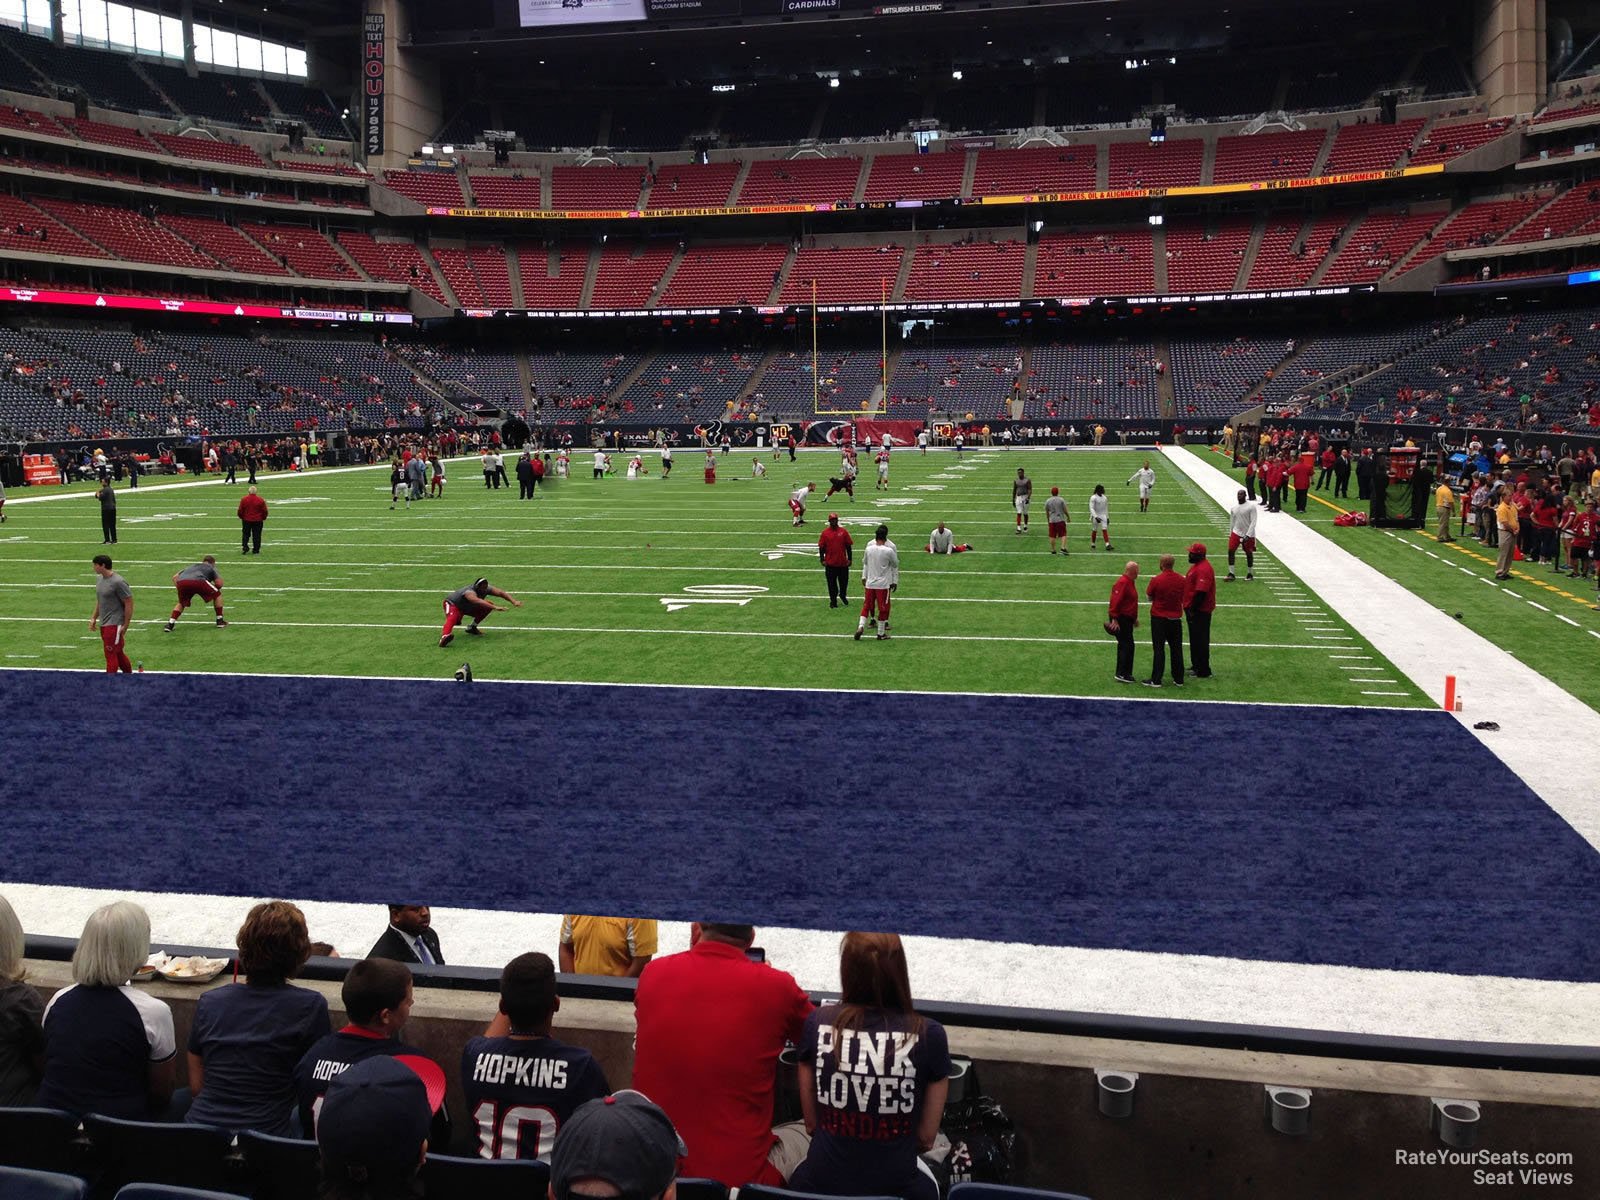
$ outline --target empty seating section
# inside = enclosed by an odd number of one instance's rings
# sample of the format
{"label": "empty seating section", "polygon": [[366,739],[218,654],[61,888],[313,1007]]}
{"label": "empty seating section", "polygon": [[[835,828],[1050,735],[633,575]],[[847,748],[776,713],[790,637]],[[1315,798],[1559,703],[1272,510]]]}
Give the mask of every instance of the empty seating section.
{"label": "empty seating section", "polygon": [[975,80],[969,75],[963,83],[935,97],[933,112],[943,123],[946,129],[966,131],[996,131],[1020,129],[1033,125],[1038,87],[1030,80],[1016,82],[993,76]]}
{"label": "empty seating section", "polygon": [[960,197],[967,155],[957,152],[944,153],[900,155],[879,155],[873,161],[864,197],[868,202],[881,202],[905,199],[942,199]]}
{"label": "empty seating section", "polygon": [[306,226],[268,224],[264,222],[247,222],[240,227],[270,254],[286,260],[289,267],[301,275],[320,279],[354,280],[360,278],[334,245],[321,232]]}
{"label": "empty seating section", "polygon": [[511,308],[513,303],[508,265],[503,248],[481,246],[463,249],[459,248],[433,247],[432,253],[451,289],[465,307]]}
{"label": "empty seating section", "polygon": [[1335,382],[1371,369],[1434,336],[1431,321],[1381,333],[1343,334],[1315,338],[1310,344],[1300,347],[1294,357],[1275,371],[1273,379],[1263,385],[1257,397],[1275,412],[1306,397],[1323,393]]}
{"label": "empty seating section", "polygon": [[641,359],[636,355],[569,354],[554,352],[549,354],[529,353],[528,358],[530,377],[534,393],[549,420],[551,408],[586,408],[605,399],[635,368]]}
{"label": "empty seating section", "polygon": [[1021,370],[1021,356],[1016,346],[1008,343],[941,343],[928,350],[909,346],[903,351],[889,382],[888,395],[891,416],[917,415],[911,412],[893,413],[893,409],[936,410],[964,417],[970,412],[975,419],[1010,417],[1009,405]]}
{"label": "empty seating section", "polygon": [[1211,229],[1202,221],[1190,221],[1166,227],[1166,259],[1168,291],[1188,293],[1224,292],[1233,290],[1253,230],[1253,221],[1247,218],[1231,218],[1220,221]]}
{"label": "empty seating section", "polygon": [[479,308],[488,306],[488,301],[472,268],[468,253],[465,249],[433,246],[432,254],[452,291],[462,306]]}
{"label": "empty seating section", "polygon": [[663,307],[765,304],[789,250],[784,245],[747,245],[743,246],[705,246],[688,249],[671,277],[660,303]]}
{"label": "empty seating section", "polygon": [[918,246],[915,251],[905,289],[906,300],[959,300],[964,299],[1021,300],[1026,248],[1020,242],[1008,240]]}
{"label": "empty seating section", "polygon": [[350,136],[340,116],[340,110],[335,107],[325,92],[317,88],[290,82],[264,79],[260,82],[276,106],[287,115],[304,120],[309,131],[319,138],[346,138]]}
{"label": "empty seating section", "polygon": [[528,308],[575,309],[579,306],[590,255],[585,251],[560,250],[557,254],[557,276],[550,276],[550,253],[543,246],[525,243],[518,247],[519,268],[524,304]]}
{"label": "empty seating section", "polygon": [[922,115],[923,104],[921,95],[898,89],[884,90],[853,86],[829,92],[821,128],[821,137],[826,140],[848,137],[866,137],[893,133],[902,129],[912,120]]}
{"label": "empty seating section", "polygon": [[978,153],[972,190],[974,196],[1004,195],[1088,191],[1096,187],[1097,147],[1091,146],[1033,148],[1017,150],[986,150]]}
{"label": "empty seating section", "polygon": [[1204,142],[1198,138],[1182,138],[1155,144],[1144,142],[1117,142],[1110,146],[1108,185],[1112,190],[1133,187],[1165,187],[1199,185],[1204,154]]}
{"label": "empty seating section", "polygon": [[1302,228],[1297,218],[1286,222],[1269,217],[1267,226],[1247,283],[1249,289],[1286,289],[1306,286],[1350,219],[1343,213],[1316,218],[1308,228]]}
{"label": "empty seating section", "polygon": [[736,400],[748,382],[760,356],[736,353],[670,352],[655,356],[631,386],[613,397],[611,418],[620,422],[649,424],[719,419],[731,415]]}
{"label": "empty seating section", "polygon": [[213,218],[170,215],[157,217],[157,222],[200,248],[227,268],[245,274],[285,276],[291,273],[283,264],[234,227]]}
{"label": "empty seating section", "polygon": [[515,119],[514,127],[523,137],[526,145],[532,148],[558,149],[569,147],[589,147],[597,144],[600,110],[580,104],[563,103],[561,99],[551,97],[528,105]]}
{"label": "empty seating section", "polygon": [[259,154],[248,146],[215,140],[209,136],[156,133],[151,136],[169,154],[181,157],[240,166],[265,168],[266,164]]}
{"label": "empty seating section", "polygon": [[647,205],[648,209],[718,207],[725,207],[739,171],[739,164],[726,163],[667,165],[659,168],[650,189]]}
{"label": "empty seating section", "polygon": [[805,248],[797,252],[780,294],[780,302],[786,304],[809,304],[812,300],[814,281],[817,302],[822,305],[879,301],[886,290],[892,296],[899,275],[905,250],[900,246],[887,243],[879,247]]}
{"label": "empty seating section", "polygon": [[605,142],[612,147],[654,151],[673,150],[683,145],[691,134],[707,132],[711,128],[713,107],[709,96],[701,89],[689,90],[685,88],[666,91],[650,90],[621,98],[612,106],[609,132]]}
{"label": "empty seating section", "polygon": [[[124,53],[55,45],[46,38],[31,36],[0,26],[0,38],[6,47],[27,63],[42,81],[37,85],[22,79],[11,85],[30,91],[44,91],[46,81],[62,89],[83,91],[93,105],[130,112],[149,112],[169,115],[167,106],[130,67],[131,58]],[[7,59],[8,73],[19,74],[15,64]]]}
{"label": "empty seating section", "polygon": [[1389,169],[1402,165],[1401,161],[1425,123],[1423,118],[1411,118],[1392,125],[1376,124],[1345,125],[1338,130],[1323,173],[1328,175]]}
{"label": "empty seating section", "polygon": [[0,104],[0,128],[9,129],[58,137],[73,137],[72,132],[54,118],[44,113],[7,104]]}
{"label": "empty seating section", "polygon": [[1408,46],[1366,46],[1343,62],[1320,63],[1315,61],[1292,64],[1289,73],[1286,107],[1291,111],[1333,111],[1361,106],[1378,89],[1398,83],[1412,52]]}
{"label": "empty seating section", "polygon": [[1600,228],[1600,185],[1584,183],[1568,190],[1543,209],[1532,214],[1502,239],[1500,244],[1520,244],[1544,240],[1546,228],[1552,238],[1592,233]]}
{"label": "empty seating section", "polygon": [[[1252,118],[1277,105],[1275,101],[1282,70],[1277,61],[1240,69],[1239,65],[1198,56],[1183,56],[1176,64],[1153,63],[1151,70],[1136,72],[1160,83],[1164,100],[1194,118],[1217,119],[1240,117]],[[1218,79],[1226,76],[1227,87],[1216,86]]]}
{"label": "empty seating section", "polygon": [[469,185],[475,207],[537,209],[542,208],[541,181],[537,176],[480,174],[469,174]]}
{"label": "empty seating section", "polygon": [[19,250],[93,258],[114,257],[104,249],[89,242],[43,210],[22,199],[0,192],[0,246]]}
{"label": "empty seating section", "polygon": [[1451,250],[1490,245],[1526,218],[1549,199],[1549,193],[1541,193],[1531,197],[1477,202],[1458,210],[1401,264],[1401,272],[1412,271]]}
{"label": "empty seating section", "polygon": [[450,302],[416,244],[410,241],[378,241],[365,233],[342,231],[337,235],[339,243],[372,279],[409,284],[438,302],[450,306]]}
{"label": "empty seating section", "polygon": [[556,210],[597,210],[636,211],[645,175],[644,167],[579,167],[557,166],[552,171],[552,203]]}
{"label": "empty seating section", "polygon": [[114,257],[186,268],[220,270],[221,264],[174,234],[133,210],[92,203],[37,197],[36,204],[91,240],[111,251]]}
{"label": "empty seating section", "polygon": [[1308,177],[1327,136],[1324,130],[1297,131],[1263,133],[1247,136],[1218,137],[1216,148],[1212,182],[1217,183],[1243,182],[1261,179]]}
{"label": "empty seating section", "polygon": [[1530,124],[1536,126],[1551,124],[1576,118],[1594,119],[1600,122],[1600,98],[1592,97],[1577,103],[1563,103],[1555,105],[1534,117]]}
{"label": "empty seating section", "polygon": [[1114,296],[1152,292],[1155,286],[1151,233],[1145,229],[1093,231],[1045,235],[1039,239],[1033,294],[1040,297],[1083,298],[1099,295]]}
{"label": "empty seating section", "polygon": [[1412,70],[1408,82],[1412,87],[1420,89],[1422,94],[1428,97],[1444,97],[1470,95],[1476,90],[1464,70],[1462,61],[1453,48],[1447,45],[1438,45],[1425,50]]}
{"label": "empty seating section", "polygon": [[1440,211],[1415,215],[1397,214],[1375,214],[1364,218],[1352,233],[1319,282],[1328,286],[1374,282],[1384,277],[1444,217]]}
{"label": "empty seating section", "polygon": [[162,153],[162,148],[148,139],[136,129],[87,119],[75,118],[64,118],[61,123],[81,140],[146,153]]}
{"label": "empty seating section", "polygon": [[1428,130],[1421,144],[1410,157],[1408,165],[1423,165],[1435,162],[1445,162],[1470,152],[1506,134],[1515,125],[1511,117],[1437,125]]}
{"label": "empty seating section", "polygon": [[397,193],[421,204],[435,206],[462,207],[465,203],[459,179],[454,172],[435,171],[384,170],[383,178],[384,184]]}
{"label": "empty seating section", "polygon": [[1287,352],[1281,339],[1261,344],[1246,336],[1229,340],[1172,339],[1170,343],[1172,379],[1178,420],[1193,416],[1229,417],[1247,408],[1245,399]]}
{"label": "empty seating section", "polygon": [[668,246],[641,246],[607,245],[602,251],[590,306],[596,309],[633,309],[644,308],[674,255],[674,249]]}
{"label": "empty seating section", "polygon": [[249,76],[226,76],[204,70],[191,79],[181,67],[144,62],[140,67],[181,113],[199,115],[240,126],[254,125],[269,112],[269,106],[256,90]]}
{"label": "empty seating section", "polygon": [[1053,344],[1034,347],[1027,387],[1026,416],[1068,419],[1122,418],[1156,418],[1161,415],[1152,345],[1119,340],[1111,343],[1079,343],[1068,346]]}
{"label": "empty seating section", "polygon": [[784,353],[773,359],[754,390],[764,412],[775,418],[793,418],[816,412],[861,412],[882,383],[883,361],[876,352],[824,352],[818,357],[818,369],[814,375],[811,354]]}
{"label": "empty seating section", "polygon": [[853,200],[862,167],[862,160],[855,158],[802,158],[782,160],[758,160],[753,163],[736,199],[739,205],[783,204],[803,203],[828,204]]}
{"label": "empty seating section", "polygon": [[438,382],[450,399],[463,407],[473,410],[494,407],[507,411],[522,411],[527,407],[517,355],[488,353],[475,349],[435,348],[402,343],[396,352],[417,372]]}
{"label": "empty seating section", "polygon": [[815,93],[787,96],[777,93],[762,93],[758,91],[753,99],[726,106],[720,120],[720,132],[729,143],[743,145],[772,144],[793,144],[811,136],[819,109],[819,100]]}

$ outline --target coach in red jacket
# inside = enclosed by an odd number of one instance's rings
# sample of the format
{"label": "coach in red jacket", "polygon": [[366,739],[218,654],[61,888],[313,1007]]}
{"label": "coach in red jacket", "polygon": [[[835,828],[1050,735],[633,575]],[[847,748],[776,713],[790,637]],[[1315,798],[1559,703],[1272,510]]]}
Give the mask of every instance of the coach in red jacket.
{"label": "coach in red jacket", "polygon": [[848,603],[847,591],[850,567],[853,560],[853,543],[850,533],[840,526],[838,513],[829,513],[827,525],[820,534],[818,542],[819,557],[825,569],[830,602],[830,607],[837,607],[841,601]]}
{"label": "coach in red jacket", "polygon": [[251,486],[241,499],[237,512],[242,524],[242,554],[260,553],[263,526],[268,514],[268,507],[264,499],[259,496],[256,487]]}
{"label": "coach in red jacket", "polygon": [[1154,656],[1151,676],[1145,686],[1162,687],[1167,650],[1170,652],[1173,679],[1176,686],[1183,687],[1184,681],[1182,608],[1186,582],[1174,570],[1174,555],[1161,555],[1159,572],[1147,583],[1146,594],[1150,601],[1151,631]]}
{"label": "coach in red jacket", "polygon": [[1210,678],[1212,674],[1209,658],[1211,616],[1216,606],[1216,578],[1212,567],[1207,558],[1207,549],[1204,544],[1196,542],[1189,547],[1188,560],[1191,565],[1185,577],[1183,608],[1187,621],[1190,663],[1193,674],[1200,678]]}
{"label": "coach in red jacket", "polygon": [[1302,455],[1295,460],[1289,470],[1289,475],[1295,491],[1295,512],[1303,513],[1307,511],[1307,500],[1314,472],[1313,462],[1309,455]]}
{"label": "coach in red jacket", "polygon": [[1138,620],[1139,598],[1135,582],[1139,574],[1138,563],[1130,561],[1114,584],[1110,595],[1107,626],[1117,640],[1116,681],[1133,684],[1134,632]]}

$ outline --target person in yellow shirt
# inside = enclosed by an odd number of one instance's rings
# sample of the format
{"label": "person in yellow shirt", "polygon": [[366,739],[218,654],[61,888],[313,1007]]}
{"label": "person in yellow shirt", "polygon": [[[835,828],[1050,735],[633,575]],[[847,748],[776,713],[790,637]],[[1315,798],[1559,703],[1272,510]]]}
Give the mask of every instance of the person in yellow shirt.
{"label": "person in yellow shirt", "polygon": [[1451,520],[1457,506],[1457,498],[1448,481],[1441,480],[1435,494],[1435,503],[1437,519],[1436,541],[1440,543],[1452,542],[1456,540],[1451,533]]}
{"label": "person in yellow shirt", "polygon": [[658,949],[658,922],[652,919],[564,915],[561,927],[559,953],[560,971],[570,973],[637,978]]}
{"label": "person in yellow shirt", "polygon": [[1518,538],[1520,523],[1517,507],[1511,502],[1511,491],[1509,486],[1501,492],[1502,498],[1496,509],[1496,519],[1499,532],[1499,549],[1495,577],[1504,580],[1511,578],[1511,567]]}

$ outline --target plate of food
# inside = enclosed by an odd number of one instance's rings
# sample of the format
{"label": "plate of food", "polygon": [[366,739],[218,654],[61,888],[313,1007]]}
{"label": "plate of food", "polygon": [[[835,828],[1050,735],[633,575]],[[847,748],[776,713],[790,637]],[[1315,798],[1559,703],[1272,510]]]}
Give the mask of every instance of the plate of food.
{"label": "plate of food", "polygon": [[209,982],[215,978],[227,967],[230,960],[226,958],[211,958],[197,955],[170,958],[157,972],[162,979],[173,982],[202,984]]}
{"label": "plate of food", "polygon": [[153,951],[146,962],[137,969],[134,976],[134,981],[147,981],[155,977],[172,961],[171,956],[162,951]]}

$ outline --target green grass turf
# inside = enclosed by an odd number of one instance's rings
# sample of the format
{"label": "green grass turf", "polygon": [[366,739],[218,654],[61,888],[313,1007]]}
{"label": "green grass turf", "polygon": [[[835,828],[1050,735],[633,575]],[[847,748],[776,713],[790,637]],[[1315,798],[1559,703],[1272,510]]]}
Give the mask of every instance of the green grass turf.
{"label": "green grass turf", "polygon": [[[1547,565],[1514,564],[1512,582],[1494,587],[1495,551],[1460,533],[1459,515],[1452,526],[1457,542],[1437,546],[1431,522],[1426,529],[1386,531],[1375,528],[1339,528],[1332,523],[1341,510],[1367,507],[1356,498],[1353,480],[1350,499],[1333,500],[1331,484],[1326,493],[1312,492],[1305,521],[1418,596],[1452,615],[1459,613],[1464,623],[1592,707],[1600,708],[1600,679],[1593,667],[1600,644],[1600,615],[1592,607],[1597,601],[1596,582],[1554,574]],[[1211,461],[1227,470],[1226,459],[1213,456]],[[1475,697],[1478,706],[1493,703],[1489,697]],[[1230,471],[1242,481],[1243,471]]]}
{"label": "green grass turf", "polygon": [[[132,585],[137,607],[128,652],[149,670],[445,676],[466,659],[480,678],[1077,694],[1158,694],[1113,682],[1114,647],[1101,628],[1111,583],[1130,556],[1152,575],[1159,556],[1204,539],[1223,562],[1224,514],[1159,457],[1152,512],[1142,516],[1127,479],[1146,455],[1108,451],[970,453],[959,469],[952,454],[895,453],[890,492],[875,492],[868,462],[855,499],[814,497],[805,528],[791,528],[786,502],[791,486],[838,471],[832,452],[803,453],[798,464],[767,459],[768,478],[752,481],[749,452],[719,458],[719,483],[704,485],[699,452],[681,451],[672,479],[648,478],[592,480],[587,455],[574,456],[574,478],[530,502],[483,488],[474,463],[455,463],[446,498],[390,511],[386,469],[261,477],[272,510],[261,557],[238,555],[237,487],[213,485],[120,491],[118,566]],[[1223,585],[1213,631],[1213,679],[1158,693],[1171,698],[1393,705],[1427,702],[1382,657],[1265,554],[1255,583]],[[10,521],[0,528],[0,666],[101,667],[99,639],[86,628],[93,600],[90,558],[101,550],[97,506],[89,499],[7,506]],[[890,643],[853,642],[860,581],[851,608],[830,609],[813,545],[831,507],[849,520],[859,549],[879,518],[888,522],[903,559]],[[447,651],[437,648],[443,595],[482,574],[525,601],[523,609],[491,615],[482,638],[459,636]],[[230,628],[215,629],[209,609],[194,604],[171,636],[160,630],[173,602],[170,575],[209,551],[219,557]],[[1060,485],[1073,514],[1071,557],[1048,554],[1042,505],[1051,485]],[[1098,481],[1110,492],[1115,553],[1088,550],[1087,496]],[[1020,465],[1037,481],[1031,533],[1015,536],[1009,482]],[[942,517],[975,552],[936,559],[922,551],[929,529]],[[730,598],[687,591],[711,585],[761,588],[747,604],[692,604],[672,612],[663,601]],[[1143,678],[1151,667],[1145,620],[1135,670]]]}

